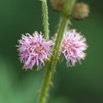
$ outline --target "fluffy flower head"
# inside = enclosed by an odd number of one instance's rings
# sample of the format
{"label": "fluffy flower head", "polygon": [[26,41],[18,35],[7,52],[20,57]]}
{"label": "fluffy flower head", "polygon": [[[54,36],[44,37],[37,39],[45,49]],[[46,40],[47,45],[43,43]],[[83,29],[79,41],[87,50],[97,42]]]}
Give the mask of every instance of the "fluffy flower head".
{"label": "fluffy flower head", "polygon": [[41,34],[41,33],[39,34],[38,32],[34,32],[33,35],[31,35],[28,33],[25,34],[27,35],[22,35],[22,37],[20,41],[19,39],[18,52],[19,50],[20,60],[23,64],[24,62],[24,68],[27,69],[32,69],[34,65],[37,65],[38,69],[43,65],[45,60],[49,60],[49,59],[51,55],[52,51],[51,47],[52,49],[52,41],[46,41]]}
{"label": "fluffy flower head", "polygon": [[69,66],[74,66],[77,61],[81,62],[80,61],[80,60],[85,58],[86,54],[84,52],[87,48],[86,40],[83,36],[76,32],[76,30],[69,30],[71,31],[66,31],[66,32],[62,41],[61,47],[61,51],[64,55],[67,61],[67,66],[69,63]]}

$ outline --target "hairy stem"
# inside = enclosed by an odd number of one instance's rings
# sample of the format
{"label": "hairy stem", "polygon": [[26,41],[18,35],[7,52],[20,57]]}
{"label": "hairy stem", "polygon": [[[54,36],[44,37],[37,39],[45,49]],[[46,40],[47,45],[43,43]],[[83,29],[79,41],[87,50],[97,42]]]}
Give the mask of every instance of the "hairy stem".
{"label": "hairy stem", "polygon": [[58,54],[61,42],[63,35],[64,32],[66,28],[67,22],[65,18],[62,18],[61,21],[60,31],[58,32],[58,36],[56,42],[53,53],[53,57],[52,55],[50,62],[51,61],[49,65],[48,64],[48,68],[45,75],[42,89],[41,94],[39,99],[39,103],[45,103],[46,101],[47,93],[49,88],[50,82],[51,84],[51,79],[54,72],[57,61]]}
{"label": "hairy stem", "polygon": [[41,0],[42,2],[42,9],[43,21],[44,34],[44,38],[47,40],[49,40],[49,28],[48,17],[48,13],[47,0]]}

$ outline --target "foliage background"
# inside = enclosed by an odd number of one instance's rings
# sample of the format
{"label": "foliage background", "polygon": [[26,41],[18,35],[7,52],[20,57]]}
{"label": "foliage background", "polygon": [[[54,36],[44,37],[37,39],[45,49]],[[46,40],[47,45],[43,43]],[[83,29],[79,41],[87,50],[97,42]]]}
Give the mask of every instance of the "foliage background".
{"label": "foliage background", "polygon": [[[18,44],[17,40],[21,38],[21,34],[28,33],[26,32],[31,33],[35,31],[42,31],[42,25],[41,6],[41,2],[38,0],[0,0],[0,103],[36,103],[43,78],[44,73],[44,69],[37,71],[36,68],[32,71],[30,70],[26,71],[22,69],[22,64],[19,63],[17,50],[18,49],[14,46]],[[66,65],[65,60],[64,62],[59,64],[57,68],[57,72],[55,74],[54,79],[53,77],[54,86],[50,91],[50,95],[51,95],[48,101],[48,103],[103,103],[103,39],[103,5],[102,7],[103,0],[82,0],[80,1],[84,1],[90,5],[90,9],[91,11],[90,15],[86,20],[78,22],[72,20],[73,25],[71,26],[84,34],[87,39],[87,40],[89,47],[87,51],[87,56],[85,61],[84,62],[83,60],[81,65],[77,64],[76,67],[71,68],[67,68]],[[55,32],[55,27],[58,22],[58,18],[59,16],[57,13],[53,12],[49,4],[49,16],[51,35]]]}

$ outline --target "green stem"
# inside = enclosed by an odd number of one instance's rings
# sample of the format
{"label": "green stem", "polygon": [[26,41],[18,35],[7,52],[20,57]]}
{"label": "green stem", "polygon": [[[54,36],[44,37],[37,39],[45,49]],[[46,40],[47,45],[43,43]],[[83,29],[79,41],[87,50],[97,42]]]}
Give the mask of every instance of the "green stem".
{"label": "green stem", "polygon": [[56,42],[53,53],[53,57],[52,55],[50,62],[51,61],[46,72],[44,79],[43,85],[40,96],[39,101],[39,103],[45,103],[46,101],[47,93],[49,88],[50,82],[51,84],[51,79],[54,72],[57,61],[58,54],[60,46],[63,36],[65,30],[67,25],[67,20],[64,18],[62,18],[61,21],[61,25],[59,30],[60,30],[58,33],[57,39]]}
{"label": "green stem", "polygon": [[48,17],[48,13],[47,0],[41,0],[42,2],[42,9],[43,21],[44,33],[44,38],[47,40],[49,40],[49,28]]}

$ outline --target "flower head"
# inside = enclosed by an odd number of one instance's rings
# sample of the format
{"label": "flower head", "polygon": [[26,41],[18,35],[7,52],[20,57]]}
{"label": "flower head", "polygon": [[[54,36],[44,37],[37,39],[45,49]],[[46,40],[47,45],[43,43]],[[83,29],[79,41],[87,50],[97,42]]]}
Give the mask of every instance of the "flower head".
{"label": "flower head", "polygon": [[24,68],[26,69],[30,69],[28,68],[32,69],[34,65],[38,65],[37,66],[39,69],[44,63],[45,60],[49,60],[49,59],[51,55],[52,51],[51,46],[52,48],[52,41],[46,41],[41,34],[41,33],[39,34],[38,32],[34,32],[33,35],[31,35],[28,33],[25,34],[27,35],[22,35],[21,41],[20,39],[19,42],[18,49],[20,56],[20,60],[23,64],[24,62]]}
{"label": "flower head", "polygon": [[61,47],[61,51],[64,55],[67,61],[67,66],[69,64],[70,67],[72,65],[73,67],[78,60],[80,63],[80,60],[85,58],[86,54],[83,52],[87,49],[87,45],[86,42],[85,44],[86,40],[83,36],[76,32],[76,30],[69,30],[71,31],[66,31],[66,32],[62,41]]}

